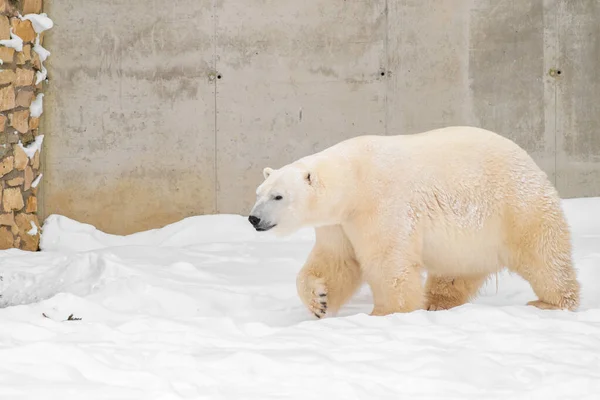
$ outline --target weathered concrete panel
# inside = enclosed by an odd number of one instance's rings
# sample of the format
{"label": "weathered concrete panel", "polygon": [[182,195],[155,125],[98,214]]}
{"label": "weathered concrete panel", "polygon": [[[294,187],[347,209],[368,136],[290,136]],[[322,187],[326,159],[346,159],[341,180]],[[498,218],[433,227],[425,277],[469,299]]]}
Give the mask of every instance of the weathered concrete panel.
{"label": "weathered concrete panel", "polygon": [[537,0],[522,0],[515,2],[502,2],[491,0],[479,0],[471,10],[468,72],[472,96],[471,103],[479,126],[495,131],[513,140],[528,151],[539,165],[554,179],[555,134],[553,125],[546,127],[546,108],[554,109],[554,91],[553,82],[545,83],[544,74],[545,63],[544,28],[544,2]]}
{"label": "weathered concrete panel", "polygon": [[[246,213],[254,200],[254,191],[264,166],[277,167],[346,138],[362,134],[407,134],[448,125],[470,124],[495,130],[521,144],[556,182],[563,197],[600,195],[600,77],[598,72],[600,19],[598,0],[538,0],[502,1],[486,0],[305,0],[184,0],[170,6],[147,0],[49,0],[46,10],[56,23],[44,43],[53,53],[46,63],[50,76],[42,128],[46,132],[41,205],[42,217],[51,213],[63,214],[119,234],[160,226],[190,215],[218,212]],[[549,75],[551,69],[561,70],[561,74]]]}
{"label": "weathered concrete panel", "polygon": [[558,41],[559,58],[556,68],[561,74],[556,76],[557,92],[557,186],[562,197],[585,196],[600,196],[600,39],[600,0],[557,1],[558,9]]}
{"label": "weathered concrete panel", "polygon": [[385,54],[385,4],[384,0],[351,2],[324,0],[298,1],[294,2],[275,0],[231,1],[223,0],[218,7],[217,52],[218,57],[217,70],[222,76],[217,85],[217,135],[218,212],[247,213],[255,199],[255,188],[262,180],[262,169],[266,166],[277,168],[297,158],[322,149],[342,139],[366,133],[385,134],[385,84],[380,74]]}
{"label": "weathered concrete panel", "polygon": [[388,134],[408,134],[449,125],[477,125],[495,131],[514,140],[530,152],[543,169],[552,177],[554,172],[554,128],[545,126],[545,106],[555,107],[547,91],[554,91],[543,81],[544,61],[544,3],[536,0],[513,2],[501,2],[489,0],[467,1],[406,0],[389,3],[389,43],[387,51],[391,75],[388,92]]}
{"label": "weathered concrete panel", "polygon": [[56,24],[47,37],[47,47],[53,52],[48,62],[50,82],[45,99],[44,129],[49,132],[45,139],[45,153],[43,214],[59,213],[96,226],[106,231],[123,234],[164,225],[187,216],[215,212],[214,127],[214,83],[207,79],[213,63],[213,25],[211,0],[191,0],[179,2],[176,7],[157,2],[118,0],[103,1],[53,0],[45,8]]}
{"label": "weathered concrete panel", "polygon": [[390,73],[387,94],[388,134],[409,134],[450,125],[460,125],[473,124],[477,122],[472,112],[471,97],[469,86],[469,12],[472,1],[404,0],[389,2],[388,29],[388,66]]}

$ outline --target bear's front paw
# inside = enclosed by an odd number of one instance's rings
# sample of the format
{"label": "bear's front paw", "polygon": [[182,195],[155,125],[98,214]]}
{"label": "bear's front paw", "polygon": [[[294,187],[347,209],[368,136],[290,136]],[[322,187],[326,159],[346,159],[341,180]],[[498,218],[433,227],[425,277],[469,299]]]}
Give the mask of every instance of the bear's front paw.
{"label": "bear's front paw", "polygon": [[429,299],[424,308],[425,310],[432,311],[436,311],[449,310],[459,305],[461,305],[449,299],[439,298],[435,298],[433,299]]}
{"label": "bear's front paw", "polygon": [[449,310],[451,307],[439,305],[437,304],[430,304],[426,306],[426,310],[431,311],[438,311]]}
{"label": "bear's front paw", "polygon": [[323,279],[314,277],[308,277],[306,291],[308,297],[305,301],[310,311],[318,318],[322,318],[327,314],[328,300],[328,291]]}

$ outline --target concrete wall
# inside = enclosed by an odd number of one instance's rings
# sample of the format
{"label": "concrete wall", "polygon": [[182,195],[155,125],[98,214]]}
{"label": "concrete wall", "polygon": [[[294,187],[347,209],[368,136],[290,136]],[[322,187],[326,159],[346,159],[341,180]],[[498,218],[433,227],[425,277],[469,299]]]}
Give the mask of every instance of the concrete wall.
{"label": "concrete wall", "polygon": [[475,0],[183,0],[173,2],[138,0],[47,0],[55,26],[46,39],[53,56],[48,60],[49,78],[43,127],[46,133],[41,215],[59,213],[97,226],[106,231],[120,234],[157,227],[191,215],[206,213],[248,213],[264,166],[276,167],[349,137],[362,134],[407,134],[452,124],[472,124],[498,131],[526,148],[557,185],[563,197],[600,195],[600,75],[597,65],[600,55],[600,0],[521,0],[517,1]]}

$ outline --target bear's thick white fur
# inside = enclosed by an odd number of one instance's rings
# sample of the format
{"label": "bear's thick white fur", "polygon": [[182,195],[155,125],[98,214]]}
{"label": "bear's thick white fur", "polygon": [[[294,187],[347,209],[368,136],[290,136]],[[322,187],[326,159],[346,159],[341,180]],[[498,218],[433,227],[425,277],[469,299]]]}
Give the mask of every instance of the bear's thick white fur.
{"label": "bear's thick white fur", "polygon": [[[579,304],[580,289],[572,263],[570,235],[557,192],[546,176],[523,149],[510,140],[487,130],[471,127],[447,127],[417,134],[392,136],[362,136],[343,141],[323,151],[300,159],[277,170],[264,168],[265,181],[257,188],[257,201],[249,217],[256,229],[288,234],[302,227],[313,226],[317,232],[315,245],[297,279],[298,294],[305,305],[318,317],[335,314],[365,281],[370,286],[374,300],[373,316],[424,309],[432,310],[447,309],[463,304],[473,298],[488,277],[506,267],[529,282],[538,298],[528,304],[547,309],[576,309]],[[420,273],[427,270],[427,281],[423,288]]]}

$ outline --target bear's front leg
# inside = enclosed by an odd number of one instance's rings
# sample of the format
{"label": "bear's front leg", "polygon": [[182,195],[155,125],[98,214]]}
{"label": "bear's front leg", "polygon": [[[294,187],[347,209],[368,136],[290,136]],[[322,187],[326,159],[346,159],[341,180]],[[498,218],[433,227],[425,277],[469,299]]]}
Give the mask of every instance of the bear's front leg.
{"label": "bear's front leg", "polygon": [[[329,290],[322,275],[324,275],[319,273],[307,263],[297,276],[297,289],[300,298],[309,311],[318,318],[324,317],[328,311],[328,296]],[[333,312],[330,308],[330,314]]]}
{"label": "bear's front leg", "polygon": [[360,286],[362,282],[360,268],[351,245],[341,227],[337,226],[316,227],[316,243],[307,260],[297,277],[297,289],[299,297],[312,314],[319,318],[329,315],[335,315],[343,305],[347,302]]}
{"label": "bear's front leg", "polygon": [[[369,285],[373,295],[374,307],[370,315],[381,316],[396,313],[404,313],[424,308],[424,289],[421,280],[422,259],[421,254],[422,242],[417,218],[411,207],[407,208],[408,214],[399,214],[399,210],[392,208],[376,209],[372,213],[358,214],[353,221],[344,226],[356,252],[364,278]],[[404,225],[395,221],[413,221]]]}
{"label": "bear's front leg", "polygon": [[427,302],[426,309],[431,311],[442,310],[448,310],[462,305],[474,298],[486,279],[488,275],[460,276],[451,277],[445,276],[437,276],[430,273],[428,276],[425,287]]}
{"label": "bear's front leg", "polygon": [[420,265],[416,263],[394,260],[388,260],[380,262],[379,266],[372,265],[373,269],[366,278],[373,295],[374,307],[370,315],[375,316],[382,316],[397,313],[403,313],[415,311],[424,307],[424,292],[421,281],[420,270]]}

